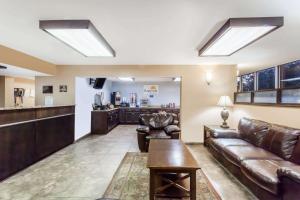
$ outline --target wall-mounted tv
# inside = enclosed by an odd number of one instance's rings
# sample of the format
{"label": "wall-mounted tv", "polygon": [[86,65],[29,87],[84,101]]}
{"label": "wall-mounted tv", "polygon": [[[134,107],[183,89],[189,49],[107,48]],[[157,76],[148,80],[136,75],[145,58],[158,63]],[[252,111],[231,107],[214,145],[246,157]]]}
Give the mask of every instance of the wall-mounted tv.
{"label": "wall-mounted tv", "polygon": [[43,93],[46,94],[52,94],[53,92],[53,86],[43,86]]}
{"label": "wall-mounted tv", "polygon": [[96,78],[94,82],[93,87],[95,89],[102,89],[106,80],[106,78]]}

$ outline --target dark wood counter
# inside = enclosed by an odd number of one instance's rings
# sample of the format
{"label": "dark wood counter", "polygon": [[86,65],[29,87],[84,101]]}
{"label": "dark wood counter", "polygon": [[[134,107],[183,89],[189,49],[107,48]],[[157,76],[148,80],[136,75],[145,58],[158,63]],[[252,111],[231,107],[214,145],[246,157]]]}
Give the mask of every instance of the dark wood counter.
{"label": "dark wood counter", "polygon": [[148,107],[135,108],[125,107],[121,107],[119,108],[112,109],[110,110],[106,110],[92,111],[91,116],[91,133],[94,134],[106,134],[119,124],[138,124],[139,122],[139,115],[142,114],[158,113],[160,111],[165,111],[167,112],[179,114],[181,109],[177,108],[170,108]]}
{"label": "dark wood counter", "polygon": [[120,123],[123,124],[138,124],[139,122],[139,115],[142,114],[146,114],[157,113],[161,111],[162,111],[179,114],[180,113],[180,109],[178,108],[168,108],[150,107],[132,108],[125,107],[121,107],[120,110],[119,114],[120,116]]}
{"label": "dark wood counter", "polygon": [[45,107],[6,109],[1,109],[0,112],[0,181],[36,162],[62,148],[74,142],[74,130],[75,110],[75,106],[58,106],[56,107]]}

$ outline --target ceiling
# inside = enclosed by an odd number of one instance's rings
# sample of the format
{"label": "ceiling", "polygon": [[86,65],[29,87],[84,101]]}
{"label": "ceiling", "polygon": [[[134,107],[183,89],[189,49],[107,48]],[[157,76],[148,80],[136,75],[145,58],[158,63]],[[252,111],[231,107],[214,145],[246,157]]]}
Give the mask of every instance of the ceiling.
{"label": "ceiling", "polygon": [[[171,64],[236,64],[243,69],[252,66],[268,66],[294,60],[300,58],[300,42],[299,38],[300,32],[300,0],[253,0],[249,1],[227,0],[148,0],[55,0],[49,1],[27,0],[0,0],[1,9],[0,16],[0,44],[13,48],[47,61],[60,65],[136,64],[140,65]],[[197,56],[197,49],[207,41],[229,17],[266,17],[269,16],[285,16],[285,26],[229,57],[222,57],[206,58]],[[115,50],[117,56],[113,58],[87,58],[83,56],[39,29],[38,24],[39,19],[90,19],[97,28]]]}
{"label": "ceiling", "polygon": [[36,71],[30,70],[23,68],[14,66],[1,63],[0,64],[1,65],[7,67],[7,69],[1,69],[0,67],[0,76],[11,76],[23,78],[34,79],[35,76],[47,76],[47,74],[41,73]]}
{"label": "ceiling", "polygon": [[[180,82],[175,82],[172,80],[176,77],[132,77],[134,78],[134,82],[171,82],[178,83]],[[115,82],[123,82],[125,81],[121,81],[118,77],[107,77],[107,81],[108,80]]]}

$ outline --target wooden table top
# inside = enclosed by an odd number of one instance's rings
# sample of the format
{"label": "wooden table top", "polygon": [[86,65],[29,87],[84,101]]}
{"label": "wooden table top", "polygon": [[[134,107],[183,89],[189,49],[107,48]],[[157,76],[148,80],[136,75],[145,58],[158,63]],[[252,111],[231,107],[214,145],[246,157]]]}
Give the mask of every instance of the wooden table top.
{"label": "wooden table top", "polygon": [[169,139],[154,139],[150,141],[148,157],[147,167],[151,169],[158,169],[165,170],[163,169],[180,170],[184,169],[188,170],[195,169],[193,170],[200,169],[200,168],[197,162],[194,158],[190,151],[188,150],[186,146],[181,140]]}

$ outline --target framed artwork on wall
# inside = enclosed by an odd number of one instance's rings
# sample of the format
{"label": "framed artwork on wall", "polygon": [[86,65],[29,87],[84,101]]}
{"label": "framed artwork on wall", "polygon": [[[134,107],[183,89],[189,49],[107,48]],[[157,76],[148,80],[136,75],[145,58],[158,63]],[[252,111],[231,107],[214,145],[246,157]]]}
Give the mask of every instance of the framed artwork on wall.
{"label": "framed artwork on wall", "polygon": [[59,92],[67,92],[67,85],[59,85]]}

